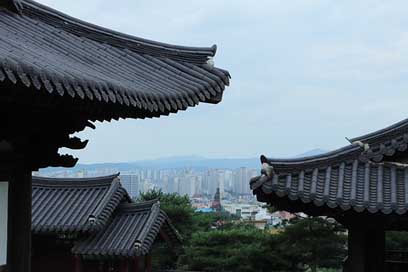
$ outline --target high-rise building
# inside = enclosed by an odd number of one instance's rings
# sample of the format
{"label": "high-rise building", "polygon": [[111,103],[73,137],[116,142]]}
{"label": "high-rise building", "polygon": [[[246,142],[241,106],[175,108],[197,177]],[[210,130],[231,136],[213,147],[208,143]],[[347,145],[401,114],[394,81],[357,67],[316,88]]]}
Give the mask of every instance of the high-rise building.
{"label": "high-rise building", "polygon": [[233,179],[234,179],[233,186],[233,191],[238,194],[251,194],[250,188],[249,185],[249,180],[253,177],[257,175],[257,171],[253,169],[249,169],[245,167],[241,167],[241,168],[235,170],[234,172]]}
{"label": "high-rise building", "polygon": [[120,175],[120,179],[123,187],[127,190],[131,197],[138,197],[140,192],[143,188],[141,187],[140,180],[140,176],[135,174],[127,174],[125,175]]}

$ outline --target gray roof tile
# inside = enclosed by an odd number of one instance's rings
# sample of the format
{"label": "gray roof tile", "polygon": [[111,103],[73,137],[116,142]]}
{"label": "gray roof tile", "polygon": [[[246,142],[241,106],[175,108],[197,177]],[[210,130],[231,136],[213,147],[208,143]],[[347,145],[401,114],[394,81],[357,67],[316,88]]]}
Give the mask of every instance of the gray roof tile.
{"label": "gray roof tile", "polygon": [[83,241],[79,242],[72,248],[72,253],[95,258],[104,258],[108,256],[115,257],[130,257],[144,255],[148,254],[157,236],[162,228],[174,243],[179,243],[181,239],[177,232],[173,227],[167,216],[160,208],[159,202],[155,201],[148,202],[125,204],[120,205],[115,213],[111,222],[100,232],[91,236]]}
{"label": "gray roof tile", "polygon": [[292,201],[299,200],[305,203],[312,203],[317,206],[321,206],[325,205],[330,208],[338,208],[342,210],[346,210],[353,209],[358,212],[367,211],[373,213],[380,212],[387,214],[394,212],[399,214],[403,214],[407,212],[408,204],[406,180],[408,179],[408,166],[399,164],[386,162],[382,163],[363,162],[356,159],[354,160],[344,161],[314,168],[297,169],[280,173],[274,171],[271,177],[264,175],[255,178],[251,180],[251,188],[255,194],[262,193],[270,197],[262,200],[273,203],[278,202],[283,198],[287,198]]}
{"label": "gray roof tile", "polygon": [[124,201],[131,201],[125,190],[121,185],[117,175],[104,177],[79,179],[58,179],[39,177],[33,177],[32,206],[32,227],[33,233],[69,233],[92,232],[101,230],[107,223],[117,206]]}

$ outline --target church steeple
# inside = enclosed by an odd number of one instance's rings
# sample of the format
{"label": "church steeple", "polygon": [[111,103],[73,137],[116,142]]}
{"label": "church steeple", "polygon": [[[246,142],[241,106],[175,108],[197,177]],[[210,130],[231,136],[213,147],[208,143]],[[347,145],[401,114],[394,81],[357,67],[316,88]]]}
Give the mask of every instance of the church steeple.
{"label": "church steeple", "polygon": [[220,188],[217,188],[212,204],[212,208],[216,210],[217,211],[221,211],[221,203]]}

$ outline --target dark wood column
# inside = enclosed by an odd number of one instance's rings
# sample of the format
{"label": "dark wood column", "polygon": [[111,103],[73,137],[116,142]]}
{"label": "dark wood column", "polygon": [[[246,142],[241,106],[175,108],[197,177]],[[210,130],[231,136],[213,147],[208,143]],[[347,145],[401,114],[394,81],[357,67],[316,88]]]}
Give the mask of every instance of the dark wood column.
{"label": "dark wood column", "polygon": [[150,254],[148,255],[146,255],[145,258],[145,271],[147,272],[151,272],[152,270],[152,259]]}
{"label": "dark wood column", "polygon": [[82,261],[80,256],[76,255],[74,257],[74,267],[75,271],[73,272],[82,272]]}
{"label": "dark wood column", "polygon": [[128,272],[129,270],[129,264],[128,259],[122,259],[120,262],[120,272]]}
{"label": "dark wood column", "polygon": [[140,258],[141,257],[137,256],[133,258],[133,267],[132,272],[137,272],[141,271],[140,267],[141,265]]}
{"label": "dark wood column", "polygon": [[23,165],[18,165],[11,173],[9,182],[8,205],[8,253],[7,260],[8,272],[31,272],[31,218],[32,182],[31,170]]}
{"label": "dark wood column", "polygon": [[359,227],[358,226],[349,228],[348,239],[348,258],[347,267],[345,268],[345,272],[384,272],[385,239],[385,233],[384,229],[378,229]]}

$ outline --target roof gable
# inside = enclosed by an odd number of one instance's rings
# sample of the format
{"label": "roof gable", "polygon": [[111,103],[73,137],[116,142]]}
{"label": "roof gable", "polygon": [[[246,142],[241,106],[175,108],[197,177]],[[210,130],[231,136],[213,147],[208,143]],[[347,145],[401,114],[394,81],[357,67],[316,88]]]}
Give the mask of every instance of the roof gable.
{"label": "roof gable", "polygon": [[100,232],[78,243],[72,248],[72,253],[97,258],[116,257],[120,256],[124,257],[145,255],[149,253],[154,242],[160,231],[163,230],[170,239],[175,243],[180,243],[180,236],[174,228],[166,214],[160,209],[160,205],[158,201],[149,201],[140,203],[131,203],[120,205],[112,220],[106,228]]}

